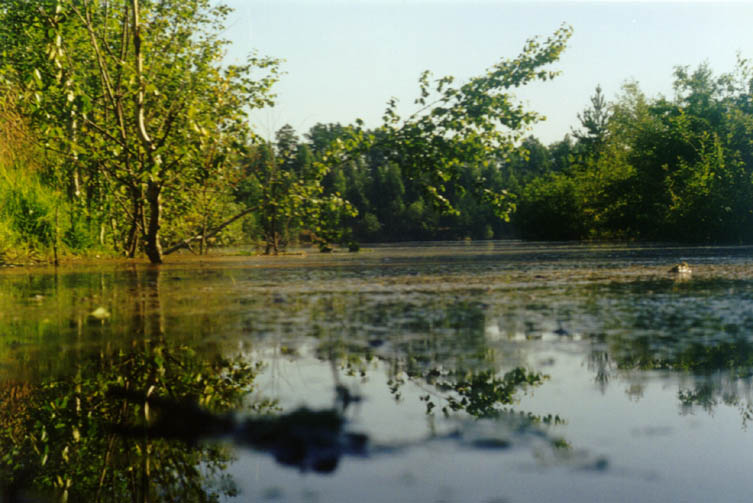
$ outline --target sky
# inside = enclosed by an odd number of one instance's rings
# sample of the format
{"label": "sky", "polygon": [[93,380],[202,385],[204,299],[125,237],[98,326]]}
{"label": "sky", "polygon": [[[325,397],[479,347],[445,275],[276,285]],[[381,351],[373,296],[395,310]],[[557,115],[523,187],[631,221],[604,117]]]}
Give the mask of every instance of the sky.
{"label": "sky", "polygon": [[515,92],[517,98],[548,118],[530,131],[546,144],[559,140],[577,124],[577,114],[586,108],[597,84],[601,86],[608,100],[616,100],[625,81],[635,80],[647,96],[673,96],[672,73],[676,65],[696,66],[706,61],[717,74],[734,71],[738,54],[753,59],[753,2],[692,2],[558,1],[364,0],[336,1],[330,0],[222,0],[236,10],[229,16],[224,36],[232,42],[226,58],[229,63],[242,63],[251,51],[284,60],[280,67],[285,73],[274,88],[277,105],[272,109],[252,111],[251,120],[255,131],[270,139],[281,126],[289,123],[301,135],[317,122],[350,124],[359,117],[370,127],[379,126],[386,102],[392,97],[398,98],[404,117],[416,109],[413,101],[418,94],[417,78],[426,69],[436,76],[453,75],[458,83],[480,74],[501,59],[517,57],[526,40],[534,36],[547,37],[565,22],[575,29],[567,48],[554,68],[563,72],[555,80],[534,84]]}

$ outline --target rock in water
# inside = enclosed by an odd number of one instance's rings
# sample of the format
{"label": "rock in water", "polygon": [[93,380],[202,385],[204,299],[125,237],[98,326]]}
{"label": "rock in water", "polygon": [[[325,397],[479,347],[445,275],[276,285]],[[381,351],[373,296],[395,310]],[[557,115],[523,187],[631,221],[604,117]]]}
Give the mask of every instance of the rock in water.
{"label": "rock in water", "polygon": [[688,275],[692,273],[691,267],[685,262],[682,262],[670,268],[669,273],[683,275]]}

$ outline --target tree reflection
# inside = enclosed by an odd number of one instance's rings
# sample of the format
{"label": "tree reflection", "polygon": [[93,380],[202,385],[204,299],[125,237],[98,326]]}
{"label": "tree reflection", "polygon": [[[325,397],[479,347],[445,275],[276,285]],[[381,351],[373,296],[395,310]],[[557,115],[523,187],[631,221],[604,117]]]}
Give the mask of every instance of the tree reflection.
{"label": "tree reflection", "polygon": [[[233,443],[271,454],[280,464],[318,472],[334,471],[341,456],[372,454],[365,446],[366,436],[349,432],[344,410],[360,398],[341,385],[337,377],[341,372],[366,377],[377,360],[391,378],[389,391],[398,399],[403,383],[410,382],[424,391],[420,398],[433,424],[435,414],[467,419],[484,418],[495,427],[504,423],[532,433],[536,424],[561,422],[560,417],[517,412],[516,403],[522,394],[544,383],[547,376],[520,363],[505,361],[486,343],[487,305],[461,298],[411,294],[407,304],[382,295],[368,302],[354,296],[289,294],[279,300],[250,293],[228,308],[229,295],[208,294],[199,302],[187,296],[187,275],[176,284],[177,270],[136,267],[109,275],[49,276],[41,288],[42,304],[55,318],[44,333],[55,338],[51,346],[59,351],[58,359],[25,357],[30,369],[0,386],[0,478],[10,486],[76,501],[216,501],[236,491],[222,470],[232,459],[227,445],[200,442],[200,438],[225,433]],[[316,356],[336,370],[332,384],[339,397],[333,409],[278,411],[272,402],[255,402],[251,411],[275,414],[229,421],[228,411],[242,411],[260,368],[243,360],[224,357],[229,351],[219,346],[220,335],[238,330],[265,334],[263,345],[277,338],[291,357],[300,345],[316,338]],[[100,319],[88,315],[102,305],[113,317]],[[568,444],[545,434],[538,436],[559,449]],[[20,324],[14,332],[20,339],[35,328]],[[22,287],[17,296],[34,296],[37,287]],[[495,443],[478,437],[472,445],[487,448]],[[223,309],[213,309],[214,303],[223,303]],[[380,446],[377,452],[393,452]],[[218,274],[215,270],[195,273]]]}
{"label": "tree reflection", "polygon": [[748,336],[753,323],[750,307],[751,297],[750,280],[743,278],[720,277],[693,277],[678,281],[662,277],[623,282],[613,281],[603,285],[590,285],[573,295],[576,300],[585,293],[588,297],[589,312],[578,320],[590,333],[586,364],[593,374],[596,385],[603,391],[615,377],[628,384],[625,392],[633,399],[641,399],[648,379],[658,374],[679,380],[677,396],[681,413],[686,414],[697,408],[711,412],[720,405],[738,408],[746,425],[753,409],[753,394],[751,388],[753,373],[753,340]]}
{"label": "tree reflection", "polygon": [[[108,395],[110,387],[147,390],[151,395],[194,401],[210,411],[219,412],[239,409],[250,391],[259,368],[240,359],[231,360],[220,356],[207,358],[184,346],[170,346],[158,343],[110,354],[102,353],[86,358],[72,376],[44,380],[36,384],[17,386],[7,383],[2,388],[2,406],[0,410],[0,443],[3,453],[0,470],[3,480],[11,487],[24,487],[72,501],[217,501],[221,495],[234,495],[233,483],[221,472],[232,458],[228,447],[216,444],[191,445],[145,434],[139,438],[117,435],[111,425],[154,420],[154,413],[145,402],[138,403]],[[273,404],[259,403],[257,409],[267,409]]]}
{"label": "tree reflection", "polygon": [[527,388],[540,385],[547,378],[542,373],[529,371],[521,367],[517,367],[501,375],[493,370],[487,369],[472,371],[455,370],[444,375],[432,370],[421,378],[430,383],[440,392],[432,394],[428,393],[421,398],[426,402],[427,413],[431,413],[435,407],[435,398],[439,398],[446,403],[440,408],[445,415],[449,415],[451,411],[463,411],[472,416],[481,418],[496,416],[499,412],[515,402],[516,395]]}
{"label": "tree reflection", "polygon": [[[374,348],[382,345],[370,341],[366,344],[350,337],[331,336],[321,341],[317,349],[318,357],[329,360],[333,364],[337,381],[337,367],[347,375],[366,377],[373,361],[379,360],[388,368],[389,378],[387,383],[389,392],[397,402],[403,399],[402,387],[409,381],[417,385],[426,392],[420,396],[428,416],[440,410],[446,418],[457,412],[477,418],[493,418],[512,413],[520,395],[540,386],[548,379],[548,375],[519,365],[504,371],[495,360],[495,351],[487,347],[483,336],[484,320],[482,316],[473,326],[462,325],[462,335],[467,343],[465,347],[450,351],[444,349],[449,346],[457,346],[457,337],[443,325],[435,323],[434,330],[422,333],[420,337],[413,337],[405,344],[396,344],[390,352],[381,352]],[[564,422],[558,415],[541,415],[519,412],[532,423],[558,424]]]}
{"label": "tree reflection", "polygon": [[[326,298],[310,308],[313,331],[319,339],[316,349],[316,356],[337,366],[347,375],[366,375],[372,361],[379,360],[389,371],[389,391],[396,400],[402,400],[402,387],[408,380],[427,391],[421,398],[429,415],[441,411],[446,417],[457,412],[479,418],[487,418],[510,412],[520,395],[544,383],[548,377],[542,373],[522,365],[505,366],[499,362],[497,352],[489,346],[485,334],[489,305],[479,301],[471,301],[454,295],[412,294],[398,300],[390,296],[365,306],[351,301],[349,297]],[[525,414],[538,422],[562,422],[558,416],[537,416]],[[390,337],[375,337],[362,327],[380,327]],[[340,327],[333,327],[332,319],[341,321]]]}
{"label": "tree reflection", "polygon": [[[677,394],[682,413],[687,413],[698,407],[708,412],[723,404],[739,409],[745,425],[750,421],[753,404],[750,381],[753,376],[753,343],[743,336],[730,336],[724,337],[710,336],[701,338],[688,336],[686,341],[656,341],[647,336],[614,336],[606,340],[607,350],[601,343],[588,354],[589,368],[596,373],[595,379],[600,386],[605,387],[612,375],[629,375],[634,372],[659,371],[671,372],[683,378]],[[642,387],[633,383],[629,391],[630,396],[641,397]]]}
{"label": "tree reflection", "polygon": [[[211,413],[217,414],[250,408],[246,401],[261,367],[240,358],[227,358],[218,349],[209,347],[195,348],[167,336],[167,323],[161,299],[162,272],[157,268],[120,273],[130,289],[125,298],[117,298],[103,286],[96,301],[102,303],[107,297],[120,313],[118,325],[106,320],[93,320],[79,309],[56,312],[57,316],[73,315],[71,325],[59,320],[58,325],[74,327],[80,340],[89,332],[104,338],[97,345],[78,345],[74,351],[64,351],[65,363],[45,366],[49,360],[41,359],[20,381],[8,379],[0,388],[0,477],[7,486],[10,500],[18,491],[33,491],[65,501],[166,501],[215,501],[235,493],[235,486],[223,471],[232,458],[230,447],[219,444],[175,442],[146,430],[137,437],[118,434],[114,425],[148,423],[160,420],[161,411],[150,408],[148,400],[137,401],[110,395],[110,389],[142,390],[152,397],[194,403]],[[260,401],[250,406],[253,411],[270,411],[275,407],[271,401]],[[68,297],[79,295],[71,289],[58,303],[68,303]]]}
{"label": "tree reflection", "polygon": [[587,356],[588,369],[595,373],[594,379],[602,394],[606,391],[609,382],[610,374],[613,370],[613,365],[608,352],[600,349],[592,349]]}

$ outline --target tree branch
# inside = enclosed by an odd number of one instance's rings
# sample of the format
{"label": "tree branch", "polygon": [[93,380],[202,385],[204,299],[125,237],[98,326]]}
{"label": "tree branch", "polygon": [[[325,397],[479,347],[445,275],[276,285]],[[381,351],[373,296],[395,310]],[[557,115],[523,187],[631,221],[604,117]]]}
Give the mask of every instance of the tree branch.
{"label": "tree branch", "polygon": [[[213,237],[226,227],[241,218],[259,209],[259,205],[254,207],[246,208],[241,212],[211,229],[204,235],[204,239]],[[190,250],[189,244],[194,241],[202,239],[202,234],[197,234],[169,247],[163,251],[163,255],[167,255],[183,248],[189,248]]]}
{"label": "tree branch", "polygon": [[152,141],[146,130],[144,115],[144,92],[142,43],[139,16],[139,7],[138,0],[132,0],[133,30],[134,54],[136,62],[136,68],[138,88],[137,99],[137,122],[139,135],[145,147],[149,150],[153,149]]}

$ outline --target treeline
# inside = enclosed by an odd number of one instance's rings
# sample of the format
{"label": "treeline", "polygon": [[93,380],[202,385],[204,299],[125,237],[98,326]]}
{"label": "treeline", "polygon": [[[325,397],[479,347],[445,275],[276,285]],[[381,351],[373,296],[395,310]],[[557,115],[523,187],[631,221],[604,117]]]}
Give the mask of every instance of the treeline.
{"label": "treeline", "polygon": [[[316,178],[316,167],[330,152],[330,145],[337,141],[347,141],[351,134],[348,127],[338,124],[316,124],[300,138],[290,126],[284,126],[277,132],[273,141],[256,148],[257,153],[246,158],[244,180],[235,192],[246,204],[260,208],[253,218],[246,221],[246,230],[249,235],[265,236],[270,249],[303,239],[325,244],[334,243],[347,244],[417,240],[464,239],[492,239],[512,236],[513,230],[510,224],[500,217],[493,203],[479,196],[479,186],[501,194],[509,185],[510,180],[496,163],[464,164],[458,167],[455,182],[447,186],[443,194],[452,210],[448,211],[434,200],[421,180],[406,175],[400,161],[391,159],[385,150],[383,134],[380,130],[363,131],[364,136],[371,136],[372,140],[365,150],[332,165],[319,179],[321,194],[329,203],[312,218],[303,209],[305,197],[297,195],[303,190],[293,186],[295,182],[305,181],[304,186],[312,184],[306,178]],[[513,171],[525,170],[529,161],[519,154],[509,165]]]}
{"label": "treeline", "polygon": [[357,248],[356,241],[499,235],[501,224],[489,215],[508,217],[513,206],[500,184],[484,180],[496,158],[512,153],[525,128],[539,117],[516,103],[510,90],[557,75],[547,67],[557,61],[570,36],[571,28],[564,26],[545,39],[530,39],[516,58],[501,60],[483,73],[458,86],[452,77],[433,78],[427,71],[419,79],[418,111],[406,118],[399,117],[395,100],[388,103],[382,126],[366,131],[360,122],[346,126],[317,126],[301,142],[285,127],[272,142],[259,138],[249,126],[248,111],[273,104],[279,61],[251,54],[244,65],[225,65],[223,59],[228,41],[221,37],[230,8],[209,0],[11,0],[0,3],[0,119],[3,131],[0,149],[0,252],[6,257],[19,250],[30,255],[100,252],[135,256],[143,253],[154,263],[161,263],[164,255],[185,246],[201,254],[208,246],[249,240],[261,242],[266,253],[276,253],[295,240],[308,239],[327,251],[335,243]]}
{"label": "treeline", "polygon": [[516,189],[519,196],[515,224],[522,237],[541,239],[602,239],[674,241],[702,243],[753,243],[753,70],[748,60],[739,59],[737,68],[730,74],[714,75],[707,63],[693,70],[678,66],[674,73],[674,97],[647,97],[636,83],[626,83],[614,102],[608,104],[598,87],[588,108],[579,116],[580,128],[574,132],[575,141],[565,140],[548,149],[549,158],[562,157],[553,153],[569,150],[566,163],[547,169],[547,152],[542,152],[540,168],[545,172]]}
{"label": "treeline", "polygon": [[748,61],[741,59],[734,73],[715,76],[706,65],[675,70],[675,97],[646,97],[633,82],[609,104],[598,88],[572,134],[547,147],[525,133],[541,117],[517,103],[512,91],[534,81],[549,80],[558,74],[550,68],[564,50],[572,30],[565,25],[545,39],[530,39],[516,58],[502,59],[485,72],[458,85],[451,76],[435,78],[426,71],[419,79],[415,114],[401,118],[396,100],[388,102],[381,125],[368,129],[362,124],[317,124],[301,136],[286,125],[271,139],[262,139],[250,128],[248,111],[273,104],[280,61],[251,54],[245,65],[224,65],[223,25],[230,9],[209,0],[11,0],[0,6],[0,261],[16,254],[54,256],[69,253],[112,253],[133,257],[143,253],[155,264],[180,247],[202,254],[208,247],[241,242],[257,243],[265,253],[277,253],[292,243],[311,242],[326,251],[338,244],[357,250],[359,242],[474,238],[675,240],[693,242],[752,242],[753,165],[751,92],[753,77]]}
{"label": "treeline", "polygon": [[[320,181],[323,192],[345,200],[347,211],[330,213],[327,225],[338,230],[330,238],[344,242],[357,242],[516,237],[545,240],[618,240],[669,241],[691,243],[753,243],[753,70],[749,61],[741,58],[733,72],[716,76],[706,63],[696,68],[678,67],[674,69],[674,97],[647,97],[636,82],[627,82],[613,101],[609,103],[598,85],[588,105],[575,119],[577,126],[561,140],[546,146],[533,136],[525,137],[512,151],[498,151],[478,162],[465,162],[456,167],[456,176],[443,192],[446,207],[431,197],[421,179],[404,172],[405,164],[383,139],[381,129],[366,132],[373,140],[355,157],[332,167]],[[280,130],[271,146],[276,152],[297,151],[296,170],[305,170],[304,165],[327,155],[327,146],[338,139],[348,140],[350,129],[339,124],[317,124],[300,139],[288,125]],[[480,187],[505,196],[510,218],[500,218],[499,208],[479,191]],[[300,234],[301,226],[292,225],[279,231],[289,239]]]}
{"label": "treeline", "polygon": [[[522,140],[516,150],[483,158],[482,162],[465,162],[457,168],[457,176],[444,192],[451,212],[429,200],[420,180],[404,174],[401,159],[384,151],[378,129],[368,149],[355,159],[334,167],[321,181],[326,193],[342,196],[356,211],[333,222],[347,238],[359,242],[412,240],[515,237],[550,240],[642,240],[699,243],[753,243],[753,69],[748,60],[741,59],[732,73],[715,75],[706,63],[697,68],[677,67],[674,72],[674,97],[647,97],[635,82],[626,83],[614,101],[609,103],[598,85],[587,107],[575,118],[578,126],[560,140],[546,147],[532,135]],[[299,141],[288,126],[277,134],[307,153],[300,159],[317,158],[333,139],[348,137],[344,126],[318,124]],[[489,200],[479,196],[479,186],[498,194],[506,193],[512,209],[509,222],[501,218]]]}

